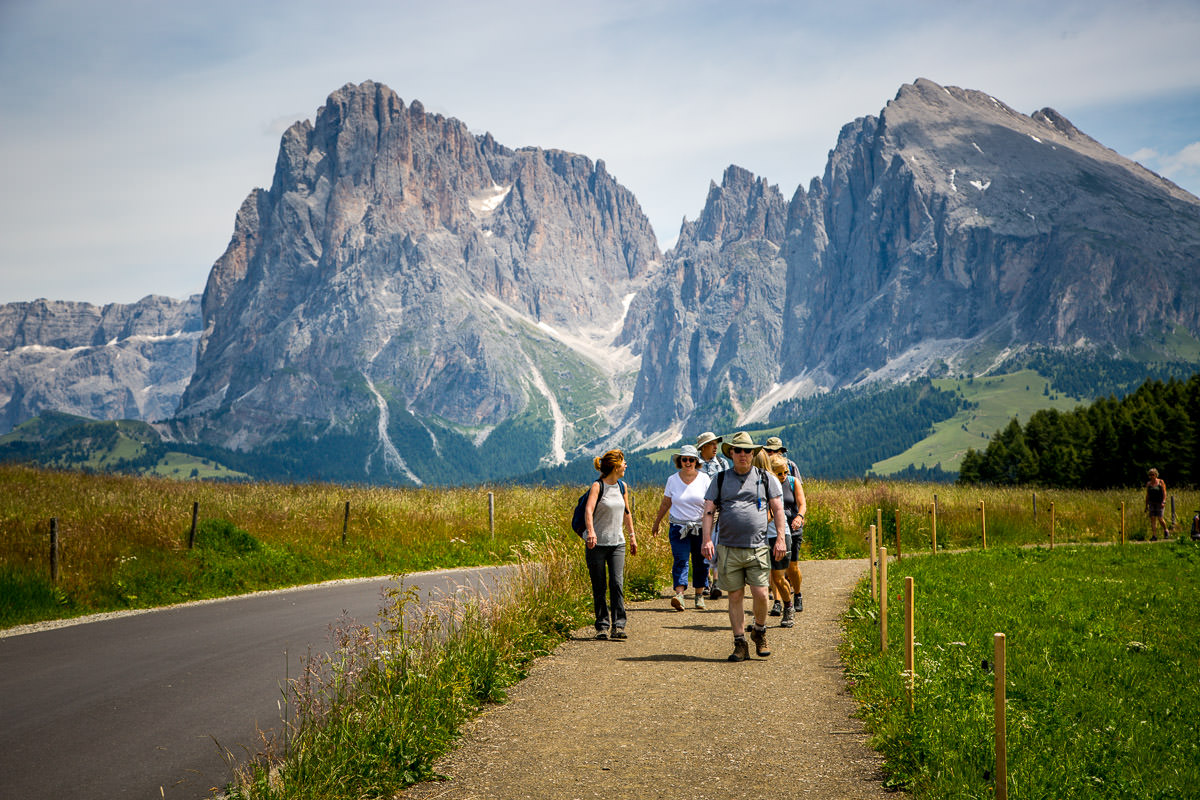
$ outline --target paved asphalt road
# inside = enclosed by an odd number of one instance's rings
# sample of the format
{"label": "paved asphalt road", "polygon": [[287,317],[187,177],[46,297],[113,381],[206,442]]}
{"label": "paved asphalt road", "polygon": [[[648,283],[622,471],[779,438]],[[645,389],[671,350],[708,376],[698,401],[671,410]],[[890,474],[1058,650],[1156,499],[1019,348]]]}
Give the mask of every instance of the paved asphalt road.
{"label": "paved asphalt road", "polygon": [[[240,757],[256,752],[260,730],[278,729],[284,677],[299,675],[303,656],[331,650],[331,628],[344,613],[368,626],[376,620],[385,588],[396,584],[391,578],[302,588],[177,607],[0,638],[0,799],[75,798],[205,798],[228,783],[231,774],[214,741]],[[464,585],[489,590],[501,574],[493,568],[447,571],[406,576],[405,585],[418,587],[425,599]]]}

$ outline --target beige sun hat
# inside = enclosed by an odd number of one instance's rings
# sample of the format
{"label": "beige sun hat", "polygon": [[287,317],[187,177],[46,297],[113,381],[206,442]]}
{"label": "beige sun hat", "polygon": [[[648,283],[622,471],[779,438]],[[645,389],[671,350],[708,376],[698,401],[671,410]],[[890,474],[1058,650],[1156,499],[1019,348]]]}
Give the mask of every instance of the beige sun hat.
{"label": "beige sun hat", "polygon": [[779,437],[769,437],[762,448],[770,452],[777,452],[786,453],[787,449],[783,444]]}
{"label": "beige sun hat", "polygon": [[699,464],[700,460],[700,454],[697,448],[690,445],[683,445],[678,452],[673,457],[673,461],[677,470],[681,468],[681,459],[685,457],[694,458]]}
{"label": "beige sun hat", "polygon": [[695,447],[699,450],[707,444],[714,442],[719,443],[723,442],[721,437],[712,432],[702,432],[697,438]]}
{"label": "beige sun hat", "polygon": [[762,449],[762,445],[755,444],[749,434],[745,432],[738,432],[727,442],[723,442],[721,446],[723,454],[727,457],[731,457],[731,450],[735,447],[757,451]]}

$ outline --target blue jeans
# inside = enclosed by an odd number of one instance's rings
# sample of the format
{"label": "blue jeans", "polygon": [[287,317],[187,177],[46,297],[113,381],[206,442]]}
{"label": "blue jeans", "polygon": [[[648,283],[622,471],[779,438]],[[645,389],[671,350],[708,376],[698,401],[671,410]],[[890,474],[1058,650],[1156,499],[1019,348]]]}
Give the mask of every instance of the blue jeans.
{"label": "blue jeans", "polygon": [[672,523],[669,527],[669,540],[673,556],[672,577],[674,587],[688,586],[688,562],[690,557],[692,570],[692,586],[699,590],[708,587],[708,565],[701,552],[702,536],[682,536],[683,526]]}
{"label": "blue jeans", "polygon": [[608,546],[598,545],[586,551],[586,562],[591,580],[595,617],[595,627],[597,631],[607,630],[610,626],[618,631],[626,626],[626,615],[623,591],[623,576],[625,556],[625,544]]}

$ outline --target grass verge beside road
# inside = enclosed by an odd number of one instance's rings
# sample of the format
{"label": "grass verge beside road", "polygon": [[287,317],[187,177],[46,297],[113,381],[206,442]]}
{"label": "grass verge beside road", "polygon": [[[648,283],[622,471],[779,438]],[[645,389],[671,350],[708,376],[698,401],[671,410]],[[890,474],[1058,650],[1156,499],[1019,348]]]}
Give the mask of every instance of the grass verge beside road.
{"label": "grass verge beside road", "polygon": [[[889,650],[879,654],[878,604],[871,601],[868,585],[860,586],[848,614],[843,655],[855,694],[894,785],[903,786],[919,798],[986,798],[994,796],[993,633],[1005,632],[1007,644],[1007,740],[1008,798],[1161,798],[1190,796],[1200,784],[1200,744],[1194,726],[1200,714],[1200,641],[1194,631],[1200,615],[1200,545],[1178,540],[1165,544],[1063,549],[1009,549],[910,559],[889,565]],[[913,708],[909,709],[903,659],[903,578],[914,577],[916,674]]]}
{"label": "grass verge beside road", "polygon": [[516,581],[501,596],[463,601],[454,598],[414,614],[412,593],[398,590],[374,627],[343,627],[337,632],[338,648],[330,655],[311,661],[303,676],[293,681],[287,696],[294,721],[284,739],[266,743],[261,757],[236,769],[237,779],[226,795],[233,800],[325,800],[391,796],[407,785],[436,777],[432,766],[459,736],[463,723],[484,705],[505,700],[505,689],[524,677],[530,661],[553,650],[571,630],[585,623],[587,580],[576,552],[558,542],[528,548]]}

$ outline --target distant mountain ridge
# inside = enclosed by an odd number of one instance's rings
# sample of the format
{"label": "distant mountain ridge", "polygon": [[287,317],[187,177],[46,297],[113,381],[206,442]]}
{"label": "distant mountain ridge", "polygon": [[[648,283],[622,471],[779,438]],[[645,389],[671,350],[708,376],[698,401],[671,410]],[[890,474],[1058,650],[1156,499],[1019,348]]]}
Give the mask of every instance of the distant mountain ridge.
{"label": "distant mountain ridge", "polygon": [[651,431],[682,420],[690,430],[765,418],[771,406],[790,397],[876,379],[905,379],[937,371],[977,372],[1028,346],[1075,347],[1117,357],[1180,329],[1194,341],[1200,325],[1200,200],[1091,139],[1050,108],[1026,117],[986,94],[920,81],[904,86],[878,117],[864,117],[844,127],[822,177],[784,203],[775,187],[739,168],[729,168],[695,223],[685,223],[663,269],[677,279],[658,284],[654,307],[672,316],[647,343],[633,410]]}
{"label": "distant mountain ridge", "polygon": [[151,295],[135,303],[98,306],[86,303],[40,300],[0,305],[0,432],[5,432],[48,409],[99,419],[130,418],[146,420],[167,418],[175,413],[181,393],[194,372],[196,351],[201,329],[199,294],[183,301]]}
{"label": "distant mountain ridge", "polygon": [[[213,267],[196,321],[188,323],[195,361],[188,380],[155,384],[157,406],[100,393],[87,409],[64,391],[29,391],[56,368],[32,366],[9,335],[0,362],[0,398],[8,429],[45,407],[96,417],[169,418],[161,429],[173,438],[251,452],[289,453],[296,469],[313,460],[332,478],[421,484],[466,475],[488,480],[535,470],[608,445],[665,445],[703,429],[724,430],[766,419],[775,404],[829,390],[927,375],[980,373],[1031,348],[1076,349],[1104,356],[1195,360],[1200,304],[1200,200],[1087,137],[1050,108],[1025,116],[986,94],[922,80],[903,86],[877,117],[865,116],[844,126],[822,176],[787,197],[766,179],[731,165],[665,255],[634,197],[608,173],[603,162],[560,151],[510,149],[371,82],[334,91],[312,121],[297,122],[283,135],[271,188],[253,190],[237,213],[232,241]],[[54,339],[56,313],[71,316],[67,303],[30,315],[0,307],[0,321],[25,314],[24,338]],[[126,379],[114,364],[96,361],[92,377],[116,386]]]}

